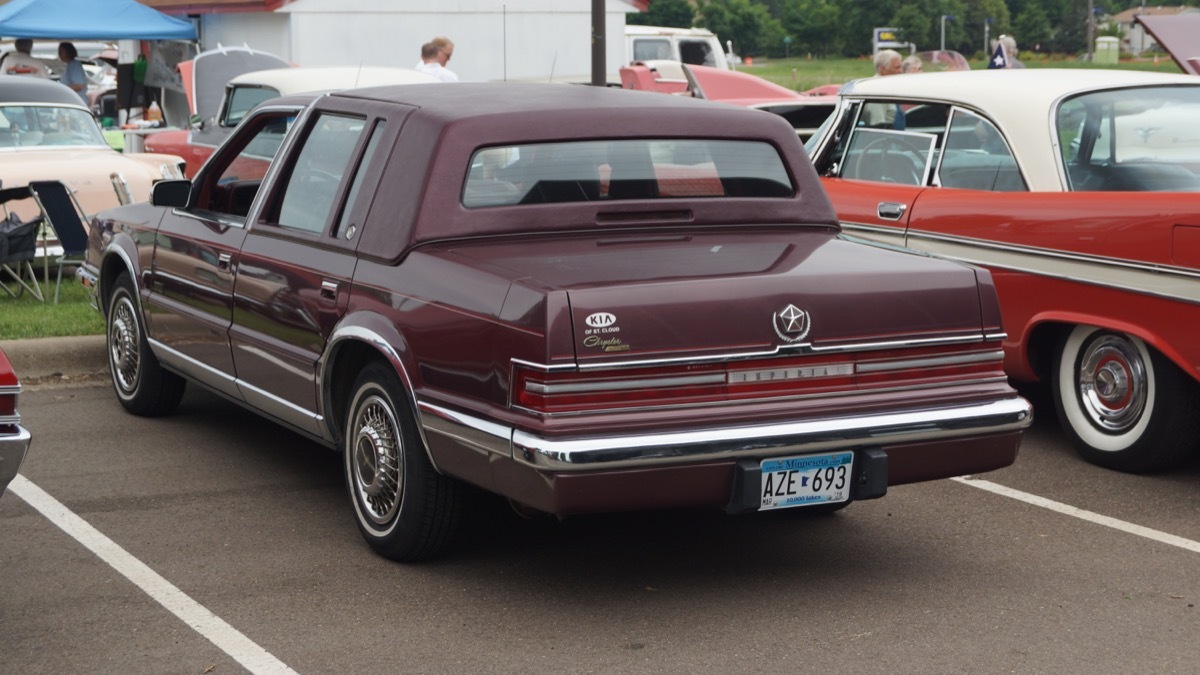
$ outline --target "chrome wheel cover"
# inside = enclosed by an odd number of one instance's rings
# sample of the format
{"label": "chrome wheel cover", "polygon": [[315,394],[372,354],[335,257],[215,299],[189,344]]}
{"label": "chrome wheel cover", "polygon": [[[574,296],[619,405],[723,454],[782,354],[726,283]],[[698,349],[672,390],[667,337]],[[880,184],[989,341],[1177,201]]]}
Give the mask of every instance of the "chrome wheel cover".
{"label": "chrome wheel cover", "polygon": [[358,407],[351,430],[350,463],[352,474],[352,488],[365,516],[378,525],[385,525],[392,520],[398,510],[403,488],[403,450],[398,425],[393,411],[387,400],[378,395],[370,395]]}
{"label": "chrome wheel cover", "polygon": [[140,375],[140,336],[136,311],[128,295],[121,295],[112,307],[107,334],[109,358],[113,379],[119,391],[124,394],[131,394],[136,390]]}
{"label": "chrome wheel cover", "polygon": [[1138,423],[1145,411],[1148,386],[1146,366],[1136,345],[1123,336],[1112,334],[1103,334],[1085,345],[1081,353],[1077,373],[1077,389],[1081,406],[1090,421],[1099,429],[1108,433],[1123,433]]}

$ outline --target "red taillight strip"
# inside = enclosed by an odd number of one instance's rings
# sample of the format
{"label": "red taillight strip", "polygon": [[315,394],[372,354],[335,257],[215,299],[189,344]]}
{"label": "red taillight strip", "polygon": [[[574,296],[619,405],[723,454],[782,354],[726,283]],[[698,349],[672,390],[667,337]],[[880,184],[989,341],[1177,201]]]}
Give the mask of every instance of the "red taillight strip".
{"label": "red taillight strip", "polygon": [[701,375],[657,377],[613,380],[601,380],[552,384],[525,380],[525,390],[542,395],[609,392],[637,390],[651,388],[676,387],[721,384],[725,383],[725,376],[721,373],[699,374]]}
{"label": "red taillight strip", "polygon": [[593,370],[573,370],[568,367],[534,369],[531,364],[515,363],[512,405],[547,415],[668,405],[681,406],[786,397],[843,395],[870,390],[876,391],[991,380],[1003,376],[1003,351],[981,341],[906,347],[861,354],[732,359],[719,363],[693,361],[685,365],[659,363],[652,366],[613,368],[603,375]]}

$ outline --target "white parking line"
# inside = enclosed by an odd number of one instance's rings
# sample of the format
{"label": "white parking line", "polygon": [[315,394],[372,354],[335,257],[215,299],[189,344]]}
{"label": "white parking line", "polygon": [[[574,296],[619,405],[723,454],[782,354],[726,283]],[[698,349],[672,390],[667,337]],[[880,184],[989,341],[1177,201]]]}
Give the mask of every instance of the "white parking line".
{"label": "white parking line", "polygon": [[1090,522],[1200,554],[1200,542],[1195,541],[1085,510],[1001,485],[986,480],[976,479],[968,476],[950,479],[957,482]]}
{"label": "white parking line", "polygon": [[18,474],[7,488],[145,592],[151,597],[251,672],[267,674],[290,674],[295,672],[277,658],[188,596],[29,480]]}

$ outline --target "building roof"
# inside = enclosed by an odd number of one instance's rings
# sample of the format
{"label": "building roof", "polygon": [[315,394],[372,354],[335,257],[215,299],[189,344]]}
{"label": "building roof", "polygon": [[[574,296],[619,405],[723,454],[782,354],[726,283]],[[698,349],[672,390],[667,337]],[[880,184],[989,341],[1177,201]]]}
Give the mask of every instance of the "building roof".
{"label": "building roof", "polygon": [[1142,6],[1130,8],[1111,16],[1112,21],[1123,24],[1132,24],[1136,15],[1166,15],[1170,16],[1191,13],[1200,12],[1200,8],[1185,5],[1171,6]]}

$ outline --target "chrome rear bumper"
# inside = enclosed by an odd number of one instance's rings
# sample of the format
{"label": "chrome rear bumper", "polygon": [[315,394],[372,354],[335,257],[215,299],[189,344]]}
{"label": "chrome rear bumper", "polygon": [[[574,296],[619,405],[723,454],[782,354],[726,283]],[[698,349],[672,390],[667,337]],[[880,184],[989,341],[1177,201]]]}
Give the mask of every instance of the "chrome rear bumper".
{"label": "chrome rear bumper", "polygon": [[541,437],[428,404],[420,405],[425,433],[445,436],[472,448],[508,457],[539,470],[558,472],[644,468],[720,460],[810,453],[867,446],[887,446],[948,440],[960,437],[977,437],[1023,430],[1032,423],[1032,406],[1026,399],[1015,397],[984,403],[873,415],[757,425],[731,426],[669,433],[560,439]]}

